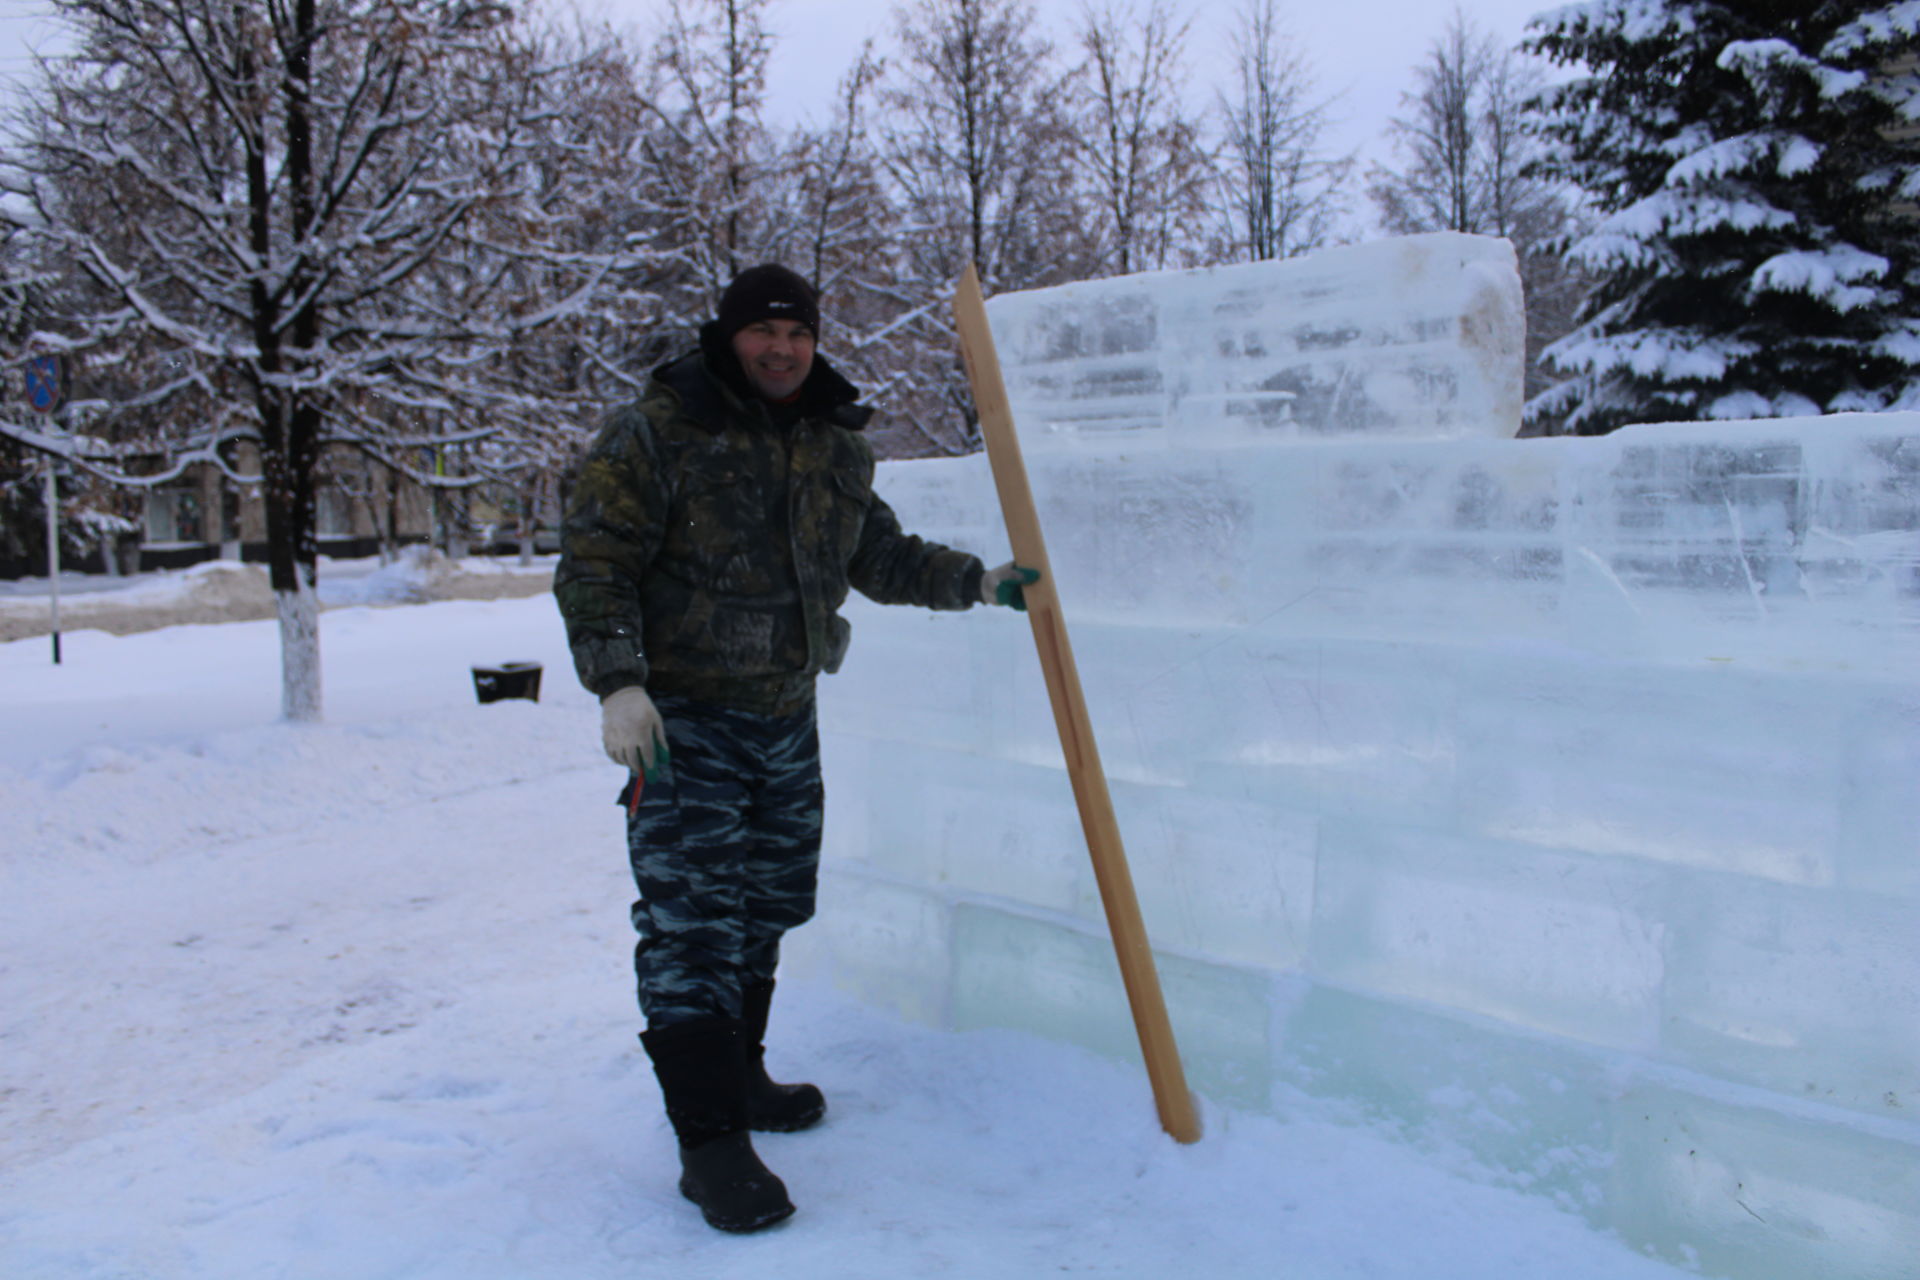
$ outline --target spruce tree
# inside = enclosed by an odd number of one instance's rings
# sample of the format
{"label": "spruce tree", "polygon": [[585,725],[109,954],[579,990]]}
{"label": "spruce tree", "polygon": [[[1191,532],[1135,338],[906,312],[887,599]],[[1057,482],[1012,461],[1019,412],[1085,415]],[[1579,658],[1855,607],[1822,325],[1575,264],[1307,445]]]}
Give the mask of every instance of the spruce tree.
{"label": "spruce tree", "polygon": [[1920,170],[1911,136],[1920,117],[1920,75],[1911,56],[1920,42],[1920,4],[1829,0],[1592,0],[1540,18],[1528,48],[1586,73],[1541,95],[1551,149],[1541,172],[1583,187],[1601,217],[1568,251],[1596,280],[1574,332],[1547,350],[1546,359],[1572,378],[1529,404],[1529,416],[1548,429],[1595,435],[1631,422],[1771,417],[1920,407]]}

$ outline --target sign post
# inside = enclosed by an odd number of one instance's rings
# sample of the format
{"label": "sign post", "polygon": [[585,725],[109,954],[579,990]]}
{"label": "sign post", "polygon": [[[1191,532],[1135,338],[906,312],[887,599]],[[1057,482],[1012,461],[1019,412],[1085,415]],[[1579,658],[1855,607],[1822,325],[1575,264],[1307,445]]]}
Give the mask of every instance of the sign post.
{"label": "sign post", "polygon": [[[46,459],[45,500],[47,515],[47,550],[50,596],[52,659],[55,665],[61,665],[61,636],[59,610],[59,580],[60,568],[57,475],[57,457],[50,452]],[[25,367],[25,385],[28,401],[35,410],[47,416],[50,430],[54,412],[61,404],[63,389],[63,370],[59,356],[34,356]]]}

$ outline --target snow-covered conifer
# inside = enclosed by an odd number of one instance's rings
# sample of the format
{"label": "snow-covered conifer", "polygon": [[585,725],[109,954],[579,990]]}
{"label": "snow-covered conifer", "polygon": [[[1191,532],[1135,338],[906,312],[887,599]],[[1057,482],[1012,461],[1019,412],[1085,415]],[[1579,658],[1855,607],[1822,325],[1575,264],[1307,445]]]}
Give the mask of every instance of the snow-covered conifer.
{"label": "snow-covered conifer", "polygon": [[1920,407],[1920,230],[1911,208],[1920,195],[1920,158],[1901,134],[1920,119],[1920,78],[1909,55],[1920,41],[1920,2],[1731,3],[1720,0],[1590,0],[1540,18],[1529,48],[1586,73],[1542,95],[1552,150],[1543,172],[1583,187],[1601,216],[1570,252],[1596,279],[1577,329],[1547,351],[1547,360],[1572,377],[1528,406],[1533,419],[1568,432],[1598,434],[1631,422],[1780,416]]}

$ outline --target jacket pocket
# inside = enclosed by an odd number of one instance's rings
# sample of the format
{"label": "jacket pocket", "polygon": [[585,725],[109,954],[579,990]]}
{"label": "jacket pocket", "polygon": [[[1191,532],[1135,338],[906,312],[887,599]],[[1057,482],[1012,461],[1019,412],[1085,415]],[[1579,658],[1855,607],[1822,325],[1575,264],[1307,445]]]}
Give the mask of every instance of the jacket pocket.
{"label": "jacket pocket", "polygon": [[834,674],[839,670],[850,647],[851,625],[845,618],[836,613],[827,618],[827,650],[824,656],[823,671],[827,674]]}

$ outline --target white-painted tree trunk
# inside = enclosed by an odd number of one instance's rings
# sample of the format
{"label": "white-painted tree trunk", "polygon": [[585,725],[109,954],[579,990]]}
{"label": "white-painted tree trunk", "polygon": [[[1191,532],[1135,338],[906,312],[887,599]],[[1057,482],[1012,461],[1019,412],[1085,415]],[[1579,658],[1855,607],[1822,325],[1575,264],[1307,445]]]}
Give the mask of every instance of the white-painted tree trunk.
{"label": "white-painted tree trunk", "polygon": [[319,642],[320,609],[317,594],[302,574],[302,582],[296,591],[276,591],[275,596],[281,643],[283,682],[282,714],[284,719],[295,722],[316,722],[321,719],[322,693]]}

